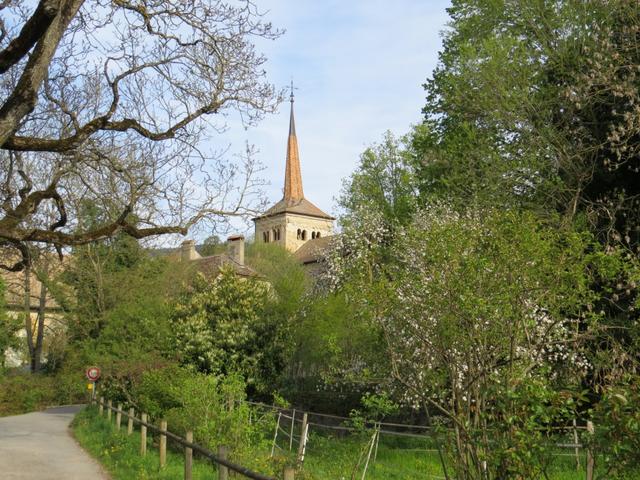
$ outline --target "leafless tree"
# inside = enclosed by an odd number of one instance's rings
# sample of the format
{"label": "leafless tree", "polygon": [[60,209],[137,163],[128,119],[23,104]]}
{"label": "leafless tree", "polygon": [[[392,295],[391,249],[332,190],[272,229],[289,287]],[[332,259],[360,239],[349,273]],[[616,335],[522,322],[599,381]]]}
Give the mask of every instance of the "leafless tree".
{"label": "leafless tree", "polygon": [[[29,261],[28,243],[52,244],[56,249],[92,242],[123,232],[138,238],[170,233],[184,233],[198,221],[217,221],[231,216],[255,213],[260,185],[256,177],[258,167],[249,148],[239,163],[223,161],[220,147],[215,155],[202,151],[203,142],[226,128],[225,116],[235,110],[248,126],[275,109],[280,96],[265,79],[264,57],[255,51],[254,39],[276,39],[279,35],[249,0],[42,0],[36,5],[17,0],[0,1],[0,243],[22,253],[18,262],[0,262],[0,268],[20,271]],[[102,214],[99,222],[82,222],[82,207],[89,204],[98,205]],[[51,208],[57,213],[53,222],[41,211]]]}

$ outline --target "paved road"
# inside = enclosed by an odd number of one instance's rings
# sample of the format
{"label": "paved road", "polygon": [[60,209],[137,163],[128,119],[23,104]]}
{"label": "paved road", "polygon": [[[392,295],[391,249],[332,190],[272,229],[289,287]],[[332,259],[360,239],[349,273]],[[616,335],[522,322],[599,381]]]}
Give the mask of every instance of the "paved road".
{"label": "paved road", "polygon": [[68,426],[74,416],[82,407],[73,406],[52,408],[43,412],[0,418],[0,479],[8,480],[108,480],[108,476],[102,471],[98,463],[79,447],[68,431]]}

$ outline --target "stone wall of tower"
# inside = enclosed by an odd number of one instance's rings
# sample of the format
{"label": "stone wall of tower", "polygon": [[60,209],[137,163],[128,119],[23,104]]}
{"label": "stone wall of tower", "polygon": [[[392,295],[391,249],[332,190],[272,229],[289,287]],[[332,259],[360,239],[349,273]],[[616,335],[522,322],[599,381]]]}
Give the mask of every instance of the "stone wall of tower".
{"label": "stone wall of tower", "polygon": [[[333,235],[333,220],[288,213],[284,213],[271,217],[257,219],[255,223],[255,241],[259,243],[264,242],[264,236],[265,232],[269,233],[270,243],[275,243],[283,246],[291,252],[295,252],[305,243],[313,238],[313,233],[316,232],[322,237]],[[274,232],[280,229],[280,240],[274,239]],[[300,229],[301,235],[297,236]],[[304,240],[302,237],[304,232]]]}

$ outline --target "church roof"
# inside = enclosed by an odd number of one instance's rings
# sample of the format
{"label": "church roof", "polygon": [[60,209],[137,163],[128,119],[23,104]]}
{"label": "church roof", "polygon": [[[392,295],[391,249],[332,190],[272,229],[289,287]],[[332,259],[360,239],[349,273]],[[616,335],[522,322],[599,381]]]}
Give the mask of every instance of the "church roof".
{"label": "church roof", "polygon": [[293,105],[293,92],[291,98],[290,125],[288,138],[284,188],[284,200],[299,200],[304,198],[299,155],[297,139],[295,129],[295,125]]}
{"label": "church roof", "polygon": [[334,220],[335,218],[327,214],[305,198],[303,191],[300,162],[296,132],[293,105],[294,101],[292,85],[289,135],[288,134],[284,190],[283,198],[264,213],[253,220],[285,213],[289,213]]}
{"label": "church roof", "polygon": [[319,261],[325,254],[334,236],[327,236],[310,240],[301,246],[294,254],[298,261],[304,264],[314,263]]}
{"label": "church roof", "polygon": [[286,199],[284,198],[270,208],[262,215],[256,218],[261,218],[273,216],[284,213],[288,213],[334,220],[335,218],[327,214],[305,198],[297,199]]}

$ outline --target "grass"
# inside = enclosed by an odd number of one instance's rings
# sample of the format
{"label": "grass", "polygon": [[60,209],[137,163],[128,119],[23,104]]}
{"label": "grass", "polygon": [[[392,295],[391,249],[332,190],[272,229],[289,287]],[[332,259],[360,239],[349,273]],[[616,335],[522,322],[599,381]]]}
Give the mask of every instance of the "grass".
{"label": "grass", "polygon": [[[158,449],[153,448],[152,441],[148,437],[147,453],[145,457],[140,456],[140,434],[136,429],[130,437],[126,433],[126,421],[121,432],[116,431],[113,421],[109,422],[105,417],[98,416],[96,407],[88,407],[79,413],[71,424],[75,436],[80,445],[102,464],[105,469],[109,472],[113,480],[159,480],[182,479],[184,474],[184,458],[182,454],[168,449],[167,454],[167,463],[164,469],[160,469]],[[193,480],[213,479],[216,468],[208,462],[200,461],[195,458],[193,468]]]}
{"label": "grass", "polygon": [[[79,443],[106,468],[114,480],[183,479],[183,457],[182,452],[167,450],[167,467],[160,469],[158,450],[149,442],[146,457],[139,456],[140,436],[137,430],[129,437],[126,433],[126,423],[121,431],[117,432],[113,423],[97,415],[96,407],[90,407],[79,413],[73,423],[73,430]],[[381,437],[376,461],[369,463],[366,480],[435,479],[444,479],[441,465],[433,448],[422,440],[386,437]],[[359,458],[366,453],[367,438],[363,436],[335,437],[315,433],[311,435],[307,447],[303,471],[296,475],[296,480],[350,480]],[[582,470],[576,472],[574,456],[555,456],[548,472],[549,480],[584,480],[585,458],[581,458]],[[269,451],[255,453],[253,458],[242,463],[252,465],[255,470],[267,474],[282,470],[282,466],[295,460],[295,452],[283,451],[278,458],[269,459]],[[209,461],[195,458],[194,462],[193,479],[215,479],[216,468]],[[359,480],[362,474],[363,461],[355,477]],[[288,450],[288,445],[281,445]]]}
{"label": "grass", "polygon": [[[423,441],[413,439],[381,438],[376,461],[369,464],[366,476],[366,480],[394,480],[419,478],[424,479],[444,479],[444,475],[438,455],[434,448]],[[311,437],[308,446],[304,469],[315,479],[323,479],[350,480],[358,459],[366,451],[367,438],[348,437],[338,439],[325,436],[316,435]],[[548,470],[549,480],[585,480],[585,457],[581,458],[582,470],[576,471],[574,456],[554,456],[552,464]],[[363,471],[364,460],[361,465],[355,478],[360,479]]]}

